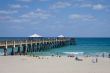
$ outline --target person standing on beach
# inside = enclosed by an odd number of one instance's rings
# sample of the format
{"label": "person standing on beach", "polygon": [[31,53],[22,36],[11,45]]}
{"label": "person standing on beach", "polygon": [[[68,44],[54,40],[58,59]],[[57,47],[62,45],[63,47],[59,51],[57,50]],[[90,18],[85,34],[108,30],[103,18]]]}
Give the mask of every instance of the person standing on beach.
{"label": "person standing on beach", "polygon": [[104,59],[105,56],[103,52],[102,56]]}
{"label": "person standing on beach", "polygon": [[109,52],[108,58],[110,58],[110,54]]}
{"label": "person standing on beach", "polygon": [[96,58],[96,64],[98,62],[98,58]]}

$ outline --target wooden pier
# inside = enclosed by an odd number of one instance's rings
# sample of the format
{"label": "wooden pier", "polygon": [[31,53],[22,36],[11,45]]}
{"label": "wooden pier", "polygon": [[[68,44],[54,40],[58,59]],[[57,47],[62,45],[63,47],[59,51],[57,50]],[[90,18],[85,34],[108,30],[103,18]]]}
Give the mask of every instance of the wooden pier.
{"label": "wooden pier", "polygon": [[[15,55],[16,54],[21,55],[21,54],[25,55],[29,52],[37,52],[44,51],[48,49],[51,49],[65,46],[70,45],[76,44],[75,43],[75,39],[74,38],[66,37],[58,37],[60,38],[56,37],[48,37],[34,38],[28,37],[30,38],[20,38],[16,39],[18,38],[13,39],[13,38],[4,39],[0,39],[0,49],[3,49],[4,51],[4,56],[8,55],[7,52],[8,49],[11,48],[12,48],[11,55]],[[14,48],[17,48],[17,52],[13,51],[16,49]]]}

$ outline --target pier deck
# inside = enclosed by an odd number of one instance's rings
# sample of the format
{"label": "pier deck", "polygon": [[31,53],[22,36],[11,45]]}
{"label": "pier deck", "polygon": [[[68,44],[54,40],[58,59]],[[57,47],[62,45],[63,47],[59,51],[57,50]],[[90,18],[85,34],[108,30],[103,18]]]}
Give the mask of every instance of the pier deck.
{"label": "pier deck", "polygon": [[[38,52],[51,48],[56,48],[65,46],[74,44],[75,43],[74,40],[75,42],[74,38],[64,37],[58,37],[60,38],[56,37],[53,37],[49,38],[45,37],[39,38],[32,38],[28,37],[30,38],[23,38],[15,39],[11,38],[5,39],[0,39],[0,49],[4,49],[4,53],[5,57],[7,54],[7,50],[8,48],[12,48],[11,56],[12,55],[16,54],[15,53],[14,50],[16,46],[18,49],[17,54],[22,54],[26,55],[28,51],[29,52]],[[22,47],[23,51],[21,51],[21,49]]]}

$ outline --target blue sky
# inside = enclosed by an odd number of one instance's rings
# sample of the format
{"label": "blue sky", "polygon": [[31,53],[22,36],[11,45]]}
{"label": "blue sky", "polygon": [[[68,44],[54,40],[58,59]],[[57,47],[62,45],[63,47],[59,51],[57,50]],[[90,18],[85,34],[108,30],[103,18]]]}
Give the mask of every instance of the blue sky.
{"label": "blue sky", "polygon": [[110,37],[110,0],[0,0],[0,37],[24,37],[29,36],[36,33],[37,34],[44,36],[56,36],[60,35],[76,37]]}

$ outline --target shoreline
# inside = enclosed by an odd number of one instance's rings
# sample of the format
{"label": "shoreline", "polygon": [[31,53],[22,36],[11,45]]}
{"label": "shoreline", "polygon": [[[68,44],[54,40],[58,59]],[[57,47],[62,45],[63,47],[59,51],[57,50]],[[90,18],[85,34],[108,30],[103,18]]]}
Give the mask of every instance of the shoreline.
{"label": "shoreline", "polygon": [[[50,52],[52,53],[48,52],[37,52],[33,53],[28,53],[25,55],[30,56],[34,56],[32,57],[40,56],[44,56],[42,57],[49,56],[68,56],[66,57],[71,56],[77,57],[75,56],[84,57],[97,57],[110,58],[110,53],[108,52],[102,52],[99,54],[89,55],[91,54],[73,54],[76,53],[81,53],[79,52],[70,52],[63,54],[65,53],[55,52]],[[23,54],[19,54],[21,55],[17,54],[13,55],[9,54],[6,56],[24,56]],[[4,54],[0,52],[0,56],[4,56]]]}

